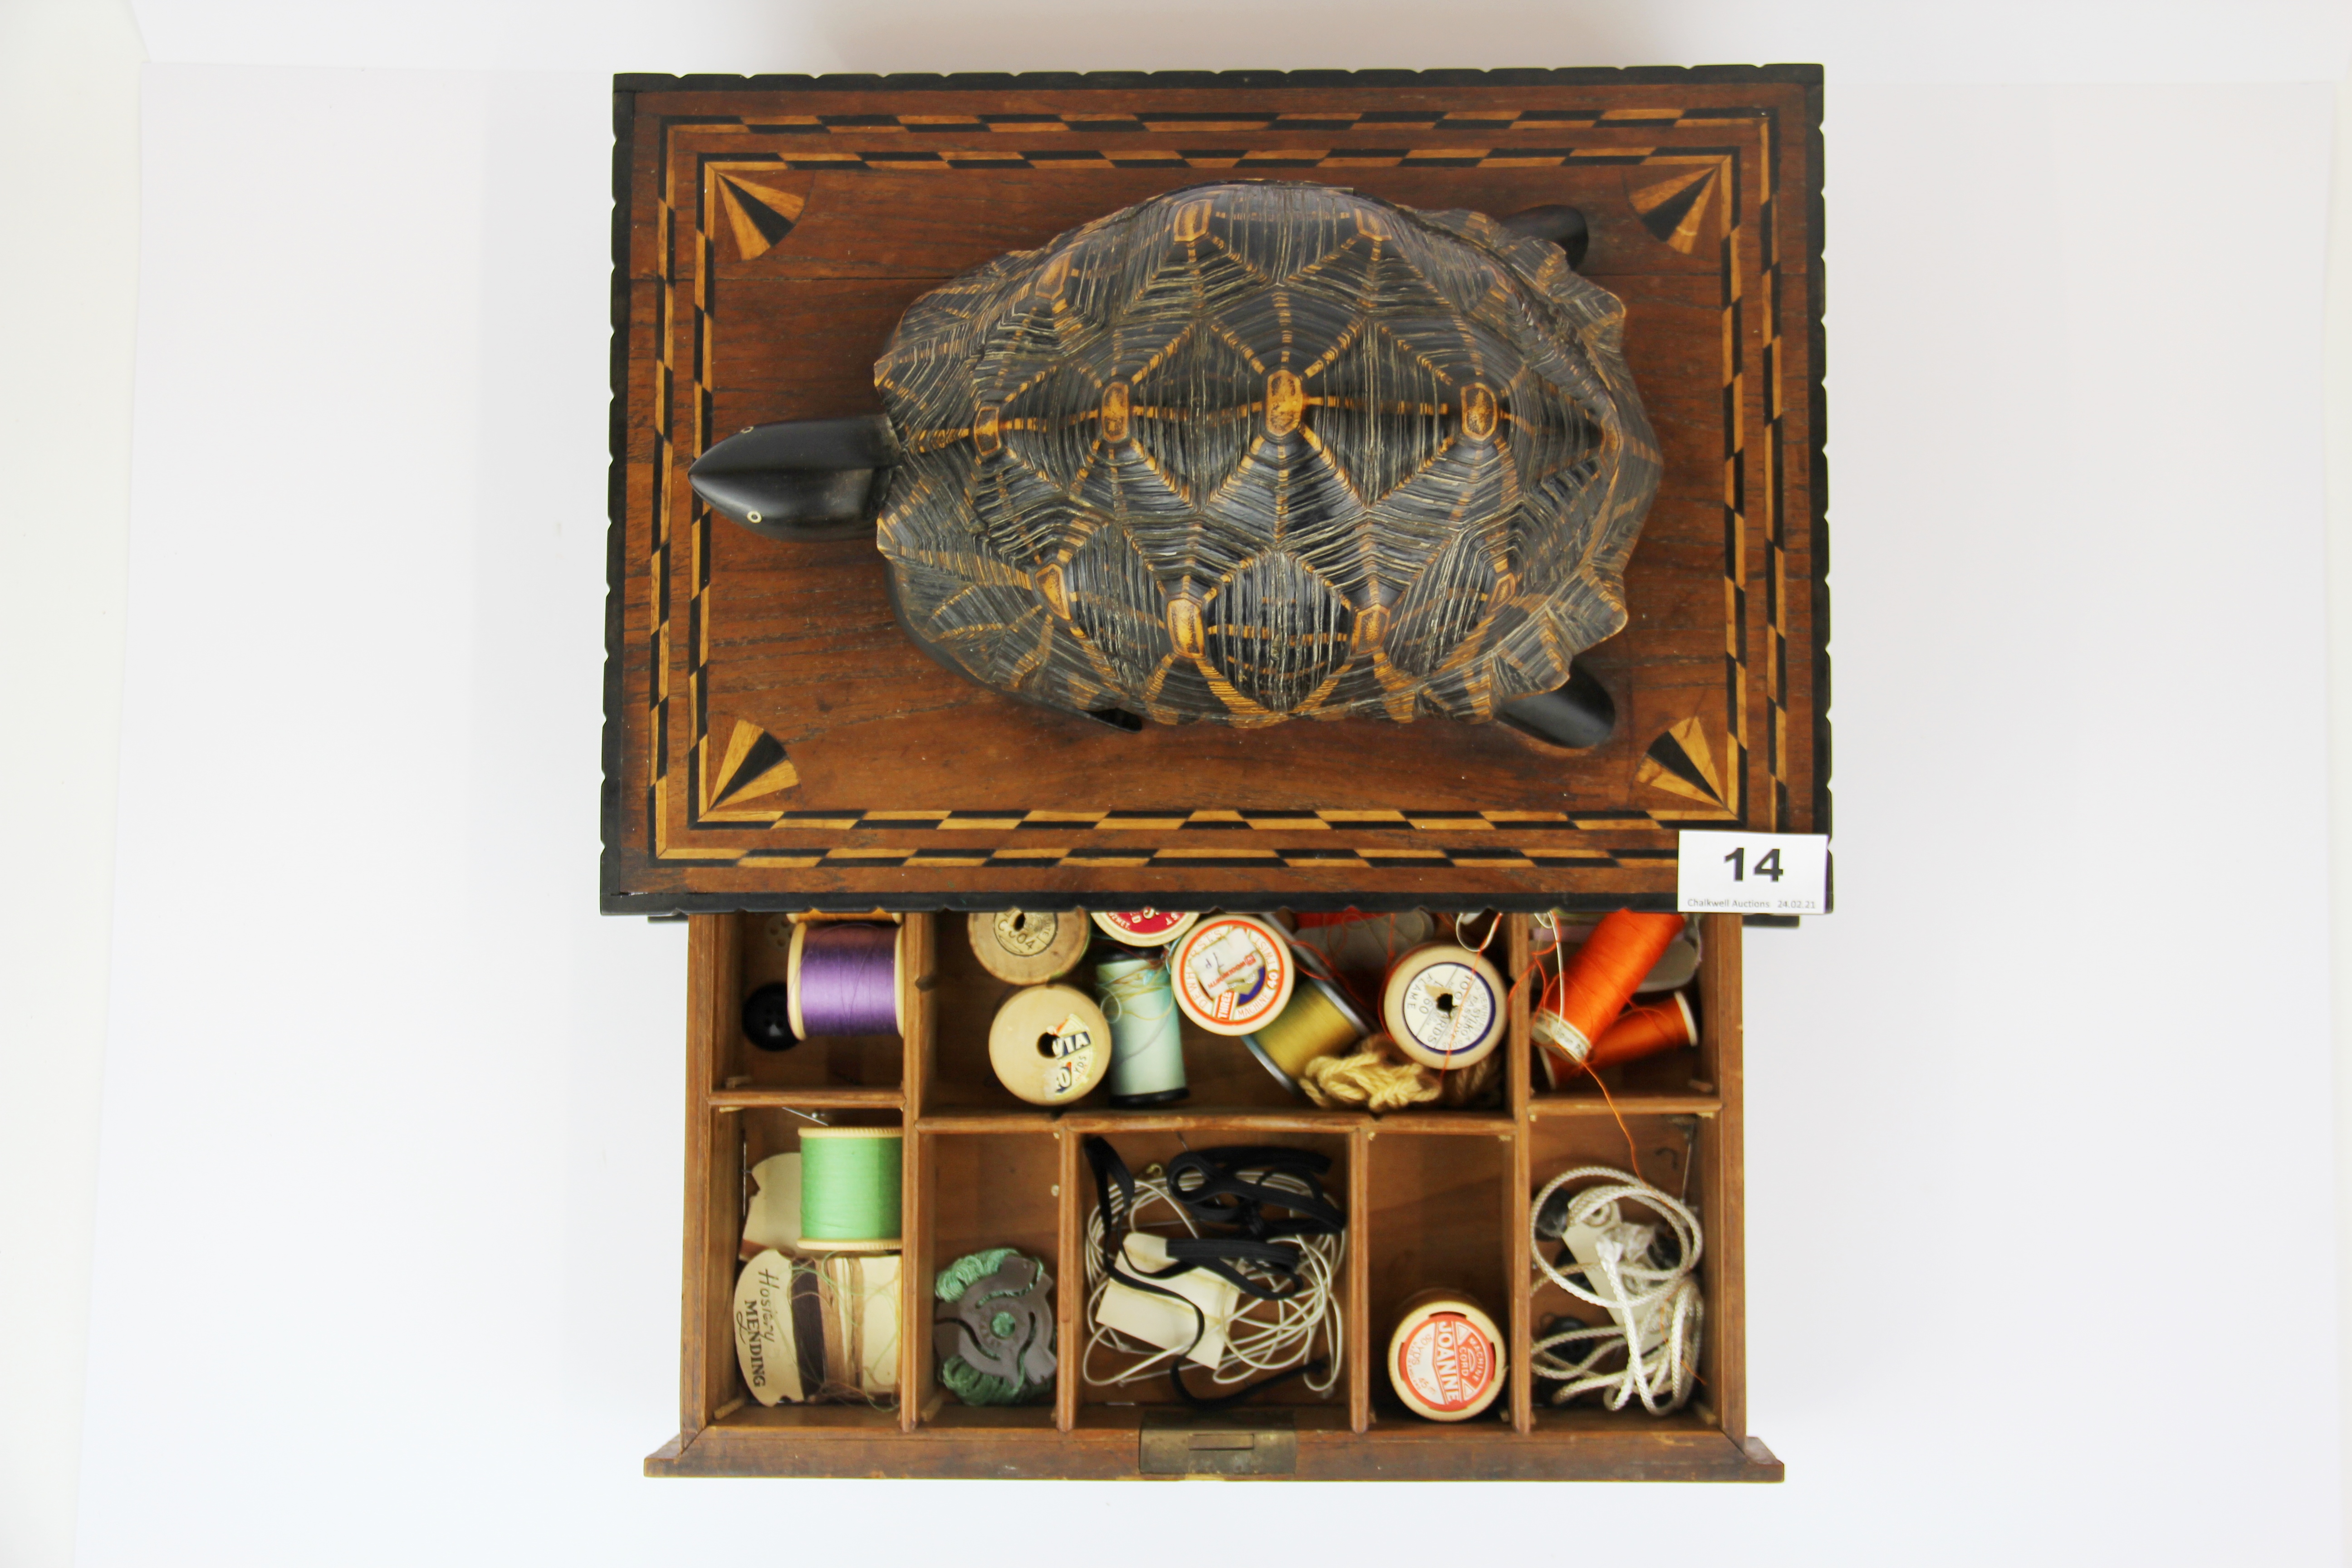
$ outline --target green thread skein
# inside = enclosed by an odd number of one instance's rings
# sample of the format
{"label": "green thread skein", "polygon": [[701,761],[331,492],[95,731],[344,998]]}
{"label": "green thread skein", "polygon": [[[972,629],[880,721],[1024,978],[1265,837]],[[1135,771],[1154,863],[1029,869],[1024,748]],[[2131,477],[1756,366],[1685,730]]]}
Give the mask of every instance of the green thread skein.
{"label": "green thread skein", "polygon": [[[937,1300],[954,1315],[934,1326],[935,1349],[940,1352],[939,1381],[963,1404],[973,1405],[1009,1405],[1031,1402],[1053,1387],[1055,1321],[1050,1303],[1051,1277],[1042,1265],[1010,1247],[982,1250],[958,1258],[938,1273],[934,1289]],[[1034,1270],[1027,1285],[983,1289],[983,1284],[1015,1258]],[[975,1365],[961,1352],[967,1343],[990,1355],[1001,1348],[1002,1363],[1021,1375],[1009,1376]],[[982,1342],[974,1331],[983,1326],[996,1345]],[[1006,1302],[981,1317],[990,1302]]]}

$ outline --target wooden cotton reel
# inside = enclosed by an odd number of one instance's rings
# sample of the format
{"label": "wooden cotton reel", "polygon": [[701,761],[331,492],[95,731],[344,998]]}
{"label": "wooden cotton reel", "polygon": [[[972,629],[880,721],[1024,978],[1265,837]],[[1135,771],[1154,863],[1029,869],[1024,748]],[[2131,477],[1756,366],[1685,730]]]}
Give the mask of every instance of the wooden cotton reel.
{"label": "wooden cotton reel", "polygon": [[1451,943],[1431,943],[1405,954],[1390,972],[1382,997],[1382,1023],[1394,1045],[1407,1057],[1436,1071],[1458,1069],[1483,1060],[1501,1041],[1505,1034],[1507,988],[1498,970],[1481,954]]}
{"label": "wooden cotton reel", "polygon": [[1439,1288],[1422,1291],[1407,1300],[1388,1348],[1387,1366],[1392,1390],[1409,1408],[1428,1419],[1451,1422],[1472,1419],[1489,1406],[1504,1387],[1507,1363],[1503,1338],[1493,1320],[1475,1300],[1458,1291]]}
{"label": "wooden cotton reel", "polygon": [[800,1248],[804,1252],[898,1252],[901,1244],[903,1132],[897,1127],[813,1126],[801,1130],[802,1178]]}
{"label": "wooden cotton reel", "polygon": [[1166,946],[1179,942],[1202,917],[1195,911],[1167,911],[1148,909],[1130,911],[1093,911],[1092,920],[1100,930],[1118,942],[1132,947]]}
{"label": "wooden cotton reel", "polygon": [[1094,1000],[1069,985],[1036,985],[1014,994],[1000,1007],[990,1031],[990,1061],[1003,1087],[1024,1101],[1041,1106],[1057,1106],[1081,1099],[1100,1082],[1110,1064],[1112,1037],[1108,1021]]}
{"label": "wooden cotton reel", "polygon": [[1171,979],[1180,1008],[1200,1027],[1229,1037],[1253,1035],[1279,1016],[1292,994],[1297,968],[1286,938],[1276,927],[1255,916],[1222,913],[1200,921],[1178,944],[1171,966]]}
{"label": "wooden cotton reel", "polygon": [[1021,986],[1059,979],[1076,967],[1091,938],[1087,918],[1083,911],[1007,911],[974,912],[968,917],[968,934],[974,954],[982,968],[997,978]]}
{"label": "wooden cotton reel", "polygon": [[903,1034],[906,1002],[903,986],[911,927],[867,921],[808,921],[791,926],[785,982],[789,1021],[793,1036],[803,1040],[819,1037]]}

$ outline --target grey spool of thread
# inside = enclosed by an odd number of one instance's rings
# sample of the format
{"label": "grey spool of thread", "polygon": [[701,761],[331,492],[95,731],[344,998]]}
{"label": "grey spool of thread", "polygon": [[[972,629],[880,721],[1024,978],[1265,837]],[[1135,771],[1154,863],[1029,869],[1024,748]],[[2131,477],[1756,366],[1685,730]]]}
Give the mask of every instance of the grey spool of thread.
{"label": "grey spool of thread", "polygon": [[1181,1048],[1181,1016],[1163,957],[1120,956],[1104,959],[1096,967],[1097,993],[1112,1031],[1113,1052],[1108,1080],[1113,1106],[1130,1108],[1165,1104],[1187,1099],[1189,1089]]}

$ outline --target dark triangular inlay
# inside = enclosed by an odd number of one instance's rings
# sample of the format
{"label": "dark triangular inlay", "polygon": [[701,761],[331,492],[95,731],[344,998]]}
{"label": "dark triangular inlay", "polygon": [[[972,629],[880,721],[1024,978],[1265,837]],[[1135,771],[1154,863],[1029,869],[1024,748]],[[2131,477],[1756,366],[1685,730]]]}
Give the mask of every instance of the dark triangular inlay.
{"label": "dark triangular inlay", "polygon": [[786,759],[787,753],[784,745],[772,735],[762,731],[744,753],[740,761],[722,783],[716,796],[722,803],[744,786],[751,783]]}
{"label": "dark triangular inlay", "polygon": [[730,196],[771,247],[782,240],[793,228],[793,219],[775,210],[752,195],[739,183],[729,179],[726,183]]}
{"label": "dark triangular inlay", "polygon": [[1669,240],[1688,213],[1710,189],[1715,176],[1715,171],[1711,169],[1641,215],[1643,226],[1658,241]]}
{"label": "dark triangular inlay", "polygon": [[1702,792],[1710,799],[1720,801],[1716,786],[1705,774],[1670,731],[1660,735],[1647,750],[1646,756],[1662,769]]}

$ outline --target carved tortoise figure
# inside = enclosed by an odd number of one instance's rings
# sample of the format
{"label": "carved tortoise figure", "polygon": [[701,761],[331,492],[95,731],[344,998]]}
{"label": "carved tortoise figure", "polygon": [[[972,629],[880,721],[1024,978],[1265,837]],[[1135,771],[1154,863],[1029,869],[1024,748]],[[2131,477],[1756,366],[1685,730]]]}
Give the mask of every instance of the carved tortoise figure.
{"label": "carved tortoise figure", "polygon": [[1561,240],[1581,251],[1581,216],[1555,206],[1501,222],[1470,212],[1418,213],[1338,188],[1232,182],[1166,194],[982,267],[915,302],[875,366],[886,416],[761,426],[715,445],[692,468],[694,488],[713,509],[773,538],[819,538],[874,529],[901,624],[939,661],[1015,697],[1138,728],[1141,720],[1264,725],[1294,717],[1502,718],[1563,745],[1603,740],[1613,721],[1607,695],[1570,660],[1625,624],[1622,574],[1659,480],[1659,454],[1621,353],[1622,303],[1575,273]]}

